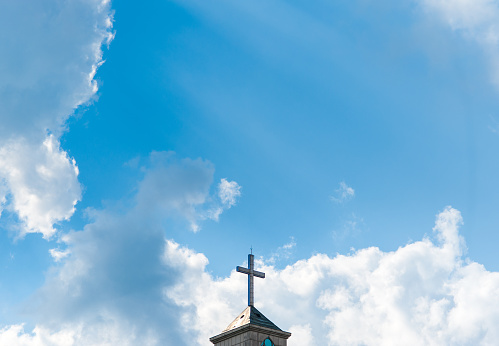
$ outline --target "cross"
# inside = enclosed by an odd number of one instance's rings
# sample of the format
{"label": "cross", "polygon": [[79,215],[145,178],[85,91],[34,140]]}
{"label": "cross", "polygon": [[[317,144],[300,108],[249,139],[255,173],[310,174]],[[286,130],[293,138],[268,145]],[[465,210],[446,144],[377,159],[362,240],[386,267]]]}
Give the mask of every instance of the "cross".
{"label": "cross", "polygon": [[236,271],[242,273],[247,274],[248,276],[248,305],[250,306],[254,306],[254,276],[261,278],[265,278],[265,273],[254,270],[254,255],[249,253],[248,258],[248,264],[249,268],[246,268],[238,266],[236,267]]}

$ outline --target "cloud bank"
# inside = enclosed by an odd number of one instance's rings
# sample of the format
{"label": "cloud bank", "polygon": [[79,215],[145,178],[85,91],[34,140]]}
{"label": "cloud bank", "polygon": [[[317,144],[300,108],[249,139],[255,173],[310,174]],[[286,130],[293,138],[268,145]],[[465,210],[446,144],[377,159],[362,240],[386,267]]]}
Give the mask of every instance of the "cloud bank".
{"label": "cloud bank", "polygon": [[102,62],[102,43],[109,43],[112,38],[110,5],[108,0],[78,0],[61,2],[53,1],[32,1],[28,2],[4,1],[0,3],[0,31],[7,34],[0,36],[0,45],[7,54],[0,56],[0,134],[0,209],[16,215],[20,222],[12,226],[22,233],[39,232],[47,238],[54,234],[53,224],[71,217],[76,203],[81,197],[81,189],[77,179],[78,171],[75,163],[60,146],[59,139],[64,129],[66,120],[78,106],[89,101],[98,89],[94,76],[97,68]]}
{"label": "cloud bank", "polygon": [[[495,327],[499,321],[499,273],[489,272],[481,265],[464,258],[465,244],[458,231],[462,219],[458,210],[448,207],[437,216],[434,231],[434,242],[428,238],[403,246],[393,252],[384,252],[374,247],[360,250],[348,255],[338,255],[332,258],[324,254],[317,254],[308,259],[299,261],[280,271],[260,259],[258,269],[267,273],[267,278],[257,283],[257,307],[281,327],[288,329],[295,333],[289,341],[290,345],[460,345],[494,345],[499,341],[499,333]],[[228,278],[215,279],[207,274],[204,267],[208,261],[193,261],[192,257],[200,255],[185,251],[179,254],[185,258],[179,264],[184,272],[194,271],[168,291],[170,297],[181,306],[189,306],[193,309],[183,311],[183,320],[187,322],[184,327],[199,334],[198,344],[202,346],[208,337],[220,332],[244,306],[245,279],[233,271]]]}
{"label": "cloud bank", "polygon": [[4,181],[4,193],[1,197],[7,202],[7,195],[12,199],[5,207],[17,214],[22,223],[20,230],[21,234],[28,232],[41,232],[44,236],[49,237],[55,232],[53,225],[56,221],[67,220],[74,212],[74,207],[81,195],[81,190],[77,179],[78,171],[75,161],[70,159],[64,151],[60,149],[58,140],[51,135],[45,139],[40,147],[31,145],[23,138],[10,141],[0,148],[0,174]]}
{"label": "cloud bank", "polygon": [[[155,153],[144,171],[145,175],[133,200],[102,210],[89,210],[92,220],[82,231],[72,232],[64,237],[65,253],[49,273],[45,284],[29,302],[28,314],[38,321],[36,328],[29,333],[20,325],[5,326],[0,332],[0,344],[19,345],[80,345],[97,344],[116,345],[207,344],[209,337],[217,334],[245,307],[246,277],[234,271],[227,277],[213,277],[207,269],[208,257],[168,239],[168,218],[182,216],[186,227],[212,207],[210,189],[214,167],[207,161],[175,158],[171,153]],[[494,345],[499,341],[499,273],[487,271],[483,266],[464,257],[466,245],[459,233],[462,217],[458,210],[448,207],[437,215],[432,236],[388,252],[373,247],[359,250],[347,255],[318,254],[290,265],[281,270],[263,258],[256,261],[258,269],[266,273],[266,279],[256,282],[256,303],[259,309],[282,328],[293,333],[288,345],[399,345]]]}

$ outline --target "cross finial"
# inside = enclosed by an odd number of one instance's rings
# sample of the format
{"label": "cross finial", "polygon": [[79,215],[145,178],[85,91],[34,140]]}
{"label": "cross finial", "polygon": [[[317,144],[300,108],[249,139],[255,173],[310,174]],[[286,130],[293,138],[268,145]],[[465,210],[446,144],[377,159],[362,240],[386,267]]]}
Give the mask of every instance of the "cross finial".
{"label": "cross finial", "polygon": [[265,278],[265,273],[257,271],[254,270],[254,256],[252,253],[252,247],[251,250],[251,254],[248,255],[248,268],[237,266],[236,269],[237,272],[240,272],[248,275],[248,305],[250,306],[254,306],[254,276],[261,278]]}

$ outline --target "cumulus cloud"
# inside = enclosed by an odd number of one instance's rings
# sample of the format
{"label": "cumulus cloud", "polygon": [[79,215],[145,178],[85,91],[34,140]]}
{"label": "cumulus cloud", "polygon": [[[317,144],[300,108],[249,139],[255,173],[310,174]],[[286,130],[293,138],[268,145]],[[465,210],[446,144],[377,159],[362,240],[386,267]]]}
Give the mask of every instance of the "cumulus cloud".
{"label": "cumulus cloud", "polygon": [[17,214],[22,223],[16,227],[23,233],[40,232],[46,237],[50,237],[54,232],[53,224],[69,218],[73,213],[75,203],[82,197],[77,178],[78,173],[75,162],[60,148],[59,139],[64,129],[66,120],[78,106],[90,100],[98,88],[93,76],[102,61],[101,45],[112,40],[110,7],[108,0],[77,0],[68,2],[52,1],[40,1],[20,2],[4,1],[0,3],[0,31],[7,34],[0,36],[0,45],[6,53],[0,57],[0,203],[6,210]]}
{"label": "cumulus cloud", "polygon": [[181,225],[188,229],[194,223],[199,223],[216,196],[210,196],[214,170],[212,164],[204,160],[178,159],[172,152],[155,152],[141,168],[144,175],[132,200],[122,201],[103,210],[87,210],[91,221],[83,230],[70,232],[59,239],[64,250],[50,249],[51,254],[59,263],[50,270],[45,283],[22,310],[39,323],[32,333],[26,333],[20,325],[7,326],[0,333],[0,338],[15,338],[19,344],[36,345],[39,340],[56,340],[62,345],[89,345],[98,344],[121,345],[148,345],[187,344],[192,339],[184,333],[183,323],[178,314],[184,307],[181,303],[170,299],[166,292],[183,278],[188,281],[188,275],[203,269],[207,263],[206,257],[165,239],[165,223]]}
{"label": "cumulus cloud", "polygon": [[335,195],[330,197],[332,201],[339,203],[342,203],[351,199],[355,196],[355,192],[353,188],[349,186],[344,182],[340,182],[339,187],[339,188],[335,190]]}
{"label": "cumulus cloud", "polygon": [[[105,344],[116,345],[207,344],[209,337],[220,333],[246,305],[247,278],[234,270],[226,277],[215,277],[207,271],[208,259],[205,255],[169,239],[164,217],[178,213],[189,222],[194,210],[202,214],[203,208],[209,208],[213,169],[208,162],[200,160],[174,160],[171,153],[156,153],[144,171],[144,176],[133,201],[102,210],[88,211],[93,220],[82,231],[70,232],[63,240],[69,252],[48,274],[46,282],[23,310],[38,323],[32,333],[26,333],[21,325],[7,326],[0,330],[0,341],[7,340],[10,345],[36,345],[40,344],[71,345]],[[373,247],[359,250],[346,255],[317,254],[289,265],[281,270],[262,258],[256,260],[256,269],[266,273],[266,279],[256,281],[256,306],[280,327],[294,333],[288,345],[459,345],[496,344],[499,340],[499,273],[489,272],[481,265],[463,257],[465,244],[458,231],[463,219],[458,210],[448,207],[437,215],[432,236],[388,252]],[[291,248],[296,245],[292,242],[282,248]]]}
{"label": "cumulus cloud", "polygon": [[494,0],[420,0],[420,2],[428,12],[435,15],[453,30],[460,32],[465,37],[475,41],[482,46],[484,50],[489,56],[493,71],[493,82],[499,86],[499,27],[498,23],[499,19],[499,3]]}
{"label": "cumulus cloud", "polygon": [[[315,344],[328,345],[396,345],[400,344],[421,345],[492,345],[499,341],[499,333],[495,327],[499,321],[499,273],[485,271],[484,267],[463,257],[464,243],[457,230],[462,221],[459,211],[449,207],[437,216],[434,230],[435,236],[433,241],[428,238],[404,246],[392,252],[384,252],[375,247],[359,250],[349,255],[338,255],[332,258],[324,254],[317,254],[308,259],[299,261],[280,271],[262,261],[257,261],[258,269],[267,273],[265,280],[258,281],[256,285],[256,303],[261,311],[282,328],[295,330],[298,338],[290,337],[289,346],[298,345],[309,336],[313,336]],[[189,327],[195,330],[198,322],[209,320],[213,321],[211,325],[198,329],[200,346],[210,336],[221,331],[237,313],[230,308],[235,305],[244,306],[245,281],[234,270],[228,278],[214,279],[205,273],[202,262],[190,267],[196,273],[177,284],[178,289],[171,291],[170,296],[177,302],[191,306],[194,310],[185,310],[183,320],[196,322]],[[213,311],[223,311],[223,316],[213,315]],[[204,297],[208,297],[208,308],[204,304]],[[195,287],[203,287],[202,292],[197,292]],[[184,260],[183,267],[189,267]]]}
{"label": "cumulus cloud", "polygon": [[40,232],[46,237],[50,237],[55,231],[53,224],[60,220],[66,220],[73,214],[75,205],[81,196],[81,189],[77,179],[78,171],[74,160],[70,160],[65,152],[60,149],[58,141],[51,135],[43,143],[41,147],[34,145],[23,139],[13,140],[0,147],[0,176],[4,176],[3,185],[4,191],[9,191],[11,198],[11,203],[7,204],[7,209],[17,213],[22,223],[21,233],[32,232]]}
{"label": "cumulus cloud", "polygon": [[314,338],[310,324],[306,324],[302,325],[295,325],[290,327],[288,331],[292,333],[292,342],[291,339],[289,345],[312,346],[317,345]]}

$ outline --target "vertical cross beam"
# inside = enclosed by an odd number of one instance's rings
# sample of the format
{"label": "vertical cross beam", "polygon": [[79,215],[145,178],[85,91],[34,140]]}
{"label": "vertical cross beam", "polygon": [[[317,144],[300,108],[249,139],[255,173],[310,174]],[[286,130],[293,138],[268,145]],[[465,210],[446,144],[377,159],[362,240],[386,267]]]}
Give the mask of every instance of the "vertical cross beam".
{"label": "vertical cross beam", "polygon": [[238,266],[236,267],[236,271],[248,275],[248,305],[250,306],[254,306],[254,277],[265,278],[265,273],[254,270],[254,255],[249,253],[248,258],[248,267],[250,268],[246,268]]}

